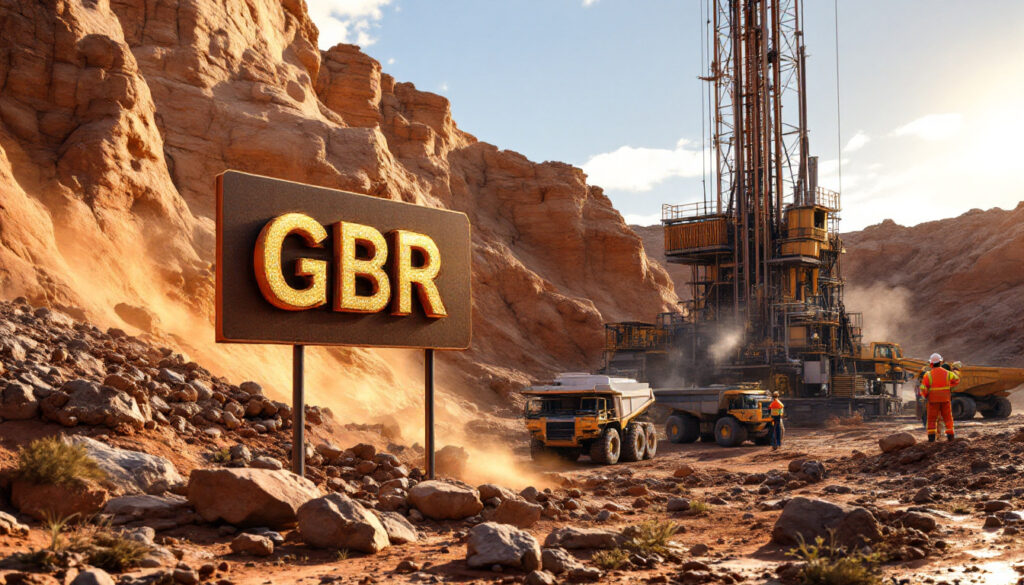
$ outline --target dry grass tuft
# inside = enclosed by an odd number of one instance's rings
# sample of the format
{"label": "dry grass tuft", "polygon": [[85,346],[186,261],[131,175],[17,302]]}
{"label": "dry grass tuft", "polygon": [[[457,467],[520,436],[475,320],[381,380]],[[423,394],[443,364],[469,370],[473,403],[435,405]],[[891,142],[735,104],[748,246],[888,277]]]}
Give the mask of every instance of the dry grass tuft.
{"label": "dry grass tuft", "polygon": [[58,436],[35,440],[19,450],[17,472],[20,478],[38,485],[75,485],[90,479],[101,480],[107,476],[82,445],[72,445],[65,442]]}

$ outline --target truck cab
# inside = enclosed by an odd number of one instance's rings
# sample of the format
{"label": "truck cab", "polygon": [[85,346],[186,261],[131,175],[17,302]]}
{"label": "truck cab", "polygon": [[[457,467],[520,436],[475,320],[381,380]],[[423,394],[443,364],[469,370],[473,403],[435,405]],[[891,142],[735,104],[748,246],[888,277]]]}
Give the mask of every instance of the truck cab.
{"label": "truck cab", "polygon": [[524,415],[526,426],[531,435],[531,454],[536,460],[552,455],[568,461],[575,461],[586,452],[597,463],[614,464],[620,460],[633,461],[652,458],[656,452],[657,438],[653,424],[642,419],[655,400],[648,384],[625,378],[579,373],[562,373],[550,384],[534,386],[523,392],[527,399]]}

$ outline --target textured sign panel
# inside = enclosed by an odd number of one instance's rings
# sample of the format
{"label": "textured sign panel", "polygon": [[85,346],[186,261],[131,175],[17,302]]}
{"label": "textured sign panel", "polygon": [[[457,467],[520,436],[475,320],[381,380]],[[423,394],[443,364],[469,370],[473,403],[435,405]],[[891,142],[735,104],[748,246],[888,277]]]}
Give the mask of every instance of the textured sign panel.
{"label": "textured sign panel", "polygon": [[465,214],[230,171],[217,177],[216,341],[233,342],[458,349],[468,348],[471,335],[471,261],[469,221]]}

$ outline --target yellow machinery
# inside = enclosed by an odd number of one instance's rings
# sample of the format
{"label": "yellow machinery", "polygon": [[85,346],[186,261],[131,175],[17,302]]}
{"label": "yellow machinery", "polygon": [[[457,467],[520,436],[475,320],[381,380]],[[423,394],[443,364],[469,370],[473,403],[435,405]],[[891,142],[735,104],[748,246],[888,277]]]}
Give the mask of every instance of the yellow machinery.
{"label": "yellow machinery", "polygon": [[771,421],[769,412],[770,396],[766,391],[750,384],[737,386],[714,386],[703,388],[655,390],[656,402],[660,406],[670,409],[671,413],[666,422],[666,434],[670,441],[677,443],[692,443],[699,438],[705,441],[715,440],[719,445],[728,447],[737,446],[749,439],[760,445],[768,444],[769,439],[769,425]]}
{"label": "yellow machinery", "polygon": [[642,419],[654,402],[654,396],[648,384],[628,379],[581,373],[562,373],[550,384],[535,386],[523,391],[527,398],[525,416],[527,429],[531,435],[531,456],[536,460],[552,455],[568,461],[575,461],[586,452],[595,463],[614,464],[620,461],[635,461],[653,458],[657,448],[657,436],[653,424]]}

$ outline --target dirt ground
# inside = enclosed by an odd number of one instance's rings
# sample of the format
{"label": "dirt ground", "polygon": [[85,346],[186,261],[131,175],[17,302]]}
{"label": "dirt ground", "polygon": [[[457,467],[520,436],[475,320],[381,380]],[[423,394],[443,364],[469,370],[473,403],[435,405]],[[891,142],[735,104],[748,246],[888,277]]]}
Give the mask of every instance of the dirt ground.
{"label": "dirt ground", "polygon": [[[821,429],[788,429],[783,449],[775,452],[766,447],[723,448],[713,444],[675,445],[662,440],[654,460],[613,466],[594,466],[586,460],[552,469],[567,487],[553,490],[552,497],[564,497],[566,488],[577,487],[583,509],[616,509],[611,519],[598,523],[591,514],[561,520],[544,518],[528,530],[542,543],[552,529],[567,525],[618,530],[650,519],[673,520],[682,527],[673,540],[682,560],[697,559],[712,569],[716,582],[774,583],[777,567],[790,560],[786,548],[770,543],[771,530],[780,512],[759,504],[781,497],[805,496],[873,506],[888,511],[913,508],[912,496],[922,485],[951,486],[940,499],[925,506],[939,521],[931,540],[943,539],[945,548],[919,560],[885,565],[883,574],[916,583],[982,583],[995,585],[1017,583],[1024,570],[1024,538],[1005,528],[982,528],[986,514],[980,510],[987,500],[1009,498],[1015,510],[1024,509],[1023,445],[1010,440],[1024,424],[1024,417],[1016,415],[1005,421],[972,421],[958,425],[958,442],[914,447],[928,450],[925,459],[903,466],[880,454],[877,438],[905,430],[924,440],[924,430],[909,419]],[[285,543],[268,559],[231,556],[228,545],[232,537],[213,527],[192,526],[158,534],[157,541],[168,546],[194,569],[210,562],[228,570],[215,572],[210,582],[225,579],[233,583],[452,583],[522,582],[523,573],[468,570],[465,563],[467,522],[422,522],[418,527],[424,537],[419,543],[393,546],[375,555],[352,555],[341,559],[336,551],[320,551],[303,546],[295,533],[285,532]],[[828,472],[825,480],[767,494],[757,485],[744,482],[749,474],[785,471],[790,460],[813,459],[823,462]],[[601,583],[673,582],[680,576],[680,563],[666,562],[648,569],[608,571]],[[666,500],[675,496],[714,502],[706,514],[666,512]],[[27,540],[4,537],[0,549],[3,556],[45,543],[43,531],[36,524]],[[696,470],[692,477],[682,481],[672,476],[684,463]],[[419,570],[396,572],[402,560],[417,564]],[[574,551],[586,564],[593,552]],[[993,481],[970,481],[973,476],[988,475]],[[707,551],[691,551],[697,545],[706,545]]]}

